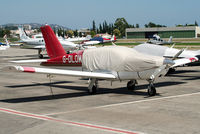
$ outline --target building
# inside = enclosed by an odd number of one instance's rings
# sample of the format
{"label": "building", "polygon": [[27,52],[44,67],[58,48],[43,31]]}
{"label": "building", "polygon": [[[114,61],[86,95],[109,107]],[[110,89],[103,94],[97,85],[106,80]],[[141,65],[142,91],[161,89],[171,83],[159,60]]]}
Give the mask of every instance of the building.
{"label": "building", "polygon": [[85,36],[90,34],[90,30],[86,28],[81,28],[83,29],[78,30],[78,34],[82,33],[80,34],[83,36]]}
{"label": "building", "polygon": [[149,38],[153,37],[154,34],[158,34],[161,38],[170,38],[168,37],[173,36],[173,38],[195,38],[200,37],[200,27],[194,26],[186,26],[184,27],[165,27],[149,28],[127,28],[126,31],[126,38]]}
{"label": "building", "polygon": [[23,26],[24,30],[31,30],[32,29],[31,25],[27,24],[24,24]]}

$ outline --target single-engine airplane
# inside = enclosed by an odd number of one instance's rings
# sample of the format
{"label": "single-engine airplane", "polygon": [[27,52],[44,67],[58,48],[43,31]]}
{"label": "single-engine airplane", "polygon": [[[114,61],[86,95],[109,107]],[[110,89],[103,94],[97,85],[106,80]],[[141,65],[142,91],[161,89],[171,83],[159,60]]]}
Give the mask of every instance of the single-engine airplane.
{"label": "single-engine airplane", "polygon": [[87,41],[83,41],[81,44],[85,46],[92,45],[94,45],[102,43],[115,42],[116,40],[116,38],[114,34],[110,39],[101,37],[95,37]]}
{"label": "single-engine airplane", "polygon": [[[184,64],[184,62],[177,60],[172,60],[157,56],[153,56],[144,54],[137,51],[131,48],[119,46],[108,46],[106,47],[102,47],[91,49],[85,49],[82,55],[82,68],[87,71],[77,71],[58,69],[43,68],[35,67],[15,66],[11,66],[5,67],[5,70],[14,71],[33,73],[38,73],[56,75],[62,75],[80,77],[85,77],[90,78],[88,89],[89,89],[89,93],[93,94],[97,92],[98,86],[98,80],[102,79],[111,81],[120,80],[118,81],[126,80],[130,80],[127,84],[127,88],[133,91],[138,80],[146,80],[149,82],[148,91],[148,96],[152,96],[156,95],[156,89],[153,83],[155,79],[166,74],[168,67],[175,65]],[[51,46],[46,51],[52,51],[50,57],[54,58],[58,57],[59,61],[62,63],[66,63],[67,58],[69,61],[69,56],[65,58],[65,51],[63,51],[60,43],[50,26],[46,25],[42,27],[41,26],[41,30],[46,44]],[[74,62],[79,62],[79,58],[74,56]],[[180,55],[181,51],[175,55],[176,56]],[[52,46],[56,46],[55,51]]]}
{"label": "single-engine airplane", "polygon": [[153,39],[147,41],[147,43],[158,45],[166,45],[173,44],[172,40],[173,38],[171,35],[168,41],[166,41],[160,38],[160,36],[156,34],[154,34],[153,37]]}

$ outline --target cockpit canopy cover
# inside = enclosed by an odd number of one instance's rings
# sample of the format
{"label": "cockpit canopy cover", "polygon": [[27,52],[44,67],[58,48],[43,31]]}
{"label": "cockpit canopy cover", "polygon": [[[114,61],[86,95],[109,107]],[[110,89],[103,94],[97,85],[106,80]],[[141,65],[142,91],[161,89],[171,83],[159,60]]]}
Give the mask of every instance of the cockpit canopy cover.
{"label": "cockpit canopy cover", "polygon": [[136,71],[134,72],[142,71],[150,69],[156,68],[162,65],[163,63],[164,58],[162,57],[146,55],[138,52],[135,50],[134,49],[120,46],[107,46],[109,47],[104,47],[92,49],[88,49],[84,51],[83,56],[82,66],[88,70],[91,71],[101,70],[116,71],[116,72],[125,71],[131,72]]}

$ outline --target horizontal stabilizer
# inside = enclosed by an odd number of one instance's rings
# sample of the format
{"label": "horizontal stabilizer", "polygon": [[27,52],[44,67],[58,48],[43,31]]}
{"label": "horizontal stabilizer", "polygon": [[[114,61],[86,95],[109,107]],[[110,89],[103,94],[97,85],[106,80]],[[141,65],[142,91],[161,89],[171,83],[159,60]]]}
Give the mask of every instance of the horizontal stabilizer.
{"label": "horizontal stabilizer", "polygon": [[32,63],[43,62],[47,62],[47,59],[36,59],[32,60],[21,60],[15,61],[11,61],[9,62],[16,63]]}
{"label": "horizontal stabilizer", "polygon": [[198,58],[197,57],[194,57],[190,58],[186,58],[174,60],[175,64],[172,66],[170,67],[175,67],[183,65],[194,62],[198,61]]}
{"label": "horizontal stabilizer", "polygon": [[38,46],[33,47],[36,49],[45,49],[45,45],[40,45]]}

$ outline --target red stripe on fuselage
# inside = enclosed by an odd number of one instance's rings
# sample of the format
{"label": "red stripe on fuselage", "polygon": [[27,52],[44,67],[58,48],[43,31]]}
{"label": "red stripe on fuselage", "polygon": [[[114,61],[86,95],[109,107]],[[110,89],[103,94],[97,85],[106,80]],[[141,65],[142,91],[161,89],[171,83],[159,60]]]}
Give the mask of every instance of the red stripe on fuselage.
{"label": "red stripe on fuselage", "polygon": [[81,66],[82,64],[82,55],[84,51],[82,50],[79,51],[74,53],[68,54],[62,55],[64,56],[59,56],[55,58],[50,58],[52,59],[47,60],[47,62],[42,62],[41,65],[48,66],[48,65],[51,66],[61,66],[59,65],[64,66]]}

